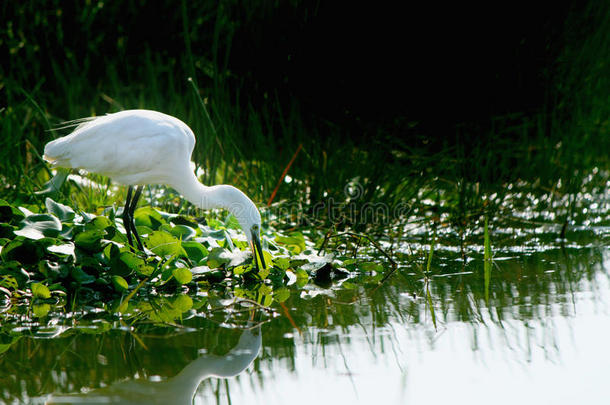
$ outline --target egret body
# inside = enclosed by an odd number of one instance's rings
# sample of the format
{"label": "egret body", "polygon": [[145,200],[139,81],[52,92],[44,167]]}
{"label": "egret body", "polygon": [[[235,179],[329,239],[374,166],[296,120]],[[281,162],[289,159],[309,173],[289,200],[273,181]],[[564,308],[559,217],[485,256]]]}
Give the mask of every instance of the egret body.
{"label": "egret body", "polygon": [[147,110],[129,110],[87,119],[70,134],[47,143],[44,150],[44,158],[56,167],[78,168],[104,175],[118,182],[129,186],[123,217],[129,244],[132,245],[132,232],[136,239],[139,249],[144,250],[134,223],[133,214],[142,191],[142,186],[146,184],[165,184],[175,189],[193,204],[203,209],[225,208],[235,216],[244,232],[253,251],[255,264],[257,253],[264,267],[260,236],[261,216],[254,203],[240,190],[230,185],[205,186],[199,182],[190,165],[190,159],[195,143],[195,137],[192,130],[181,120],[159,112]]}

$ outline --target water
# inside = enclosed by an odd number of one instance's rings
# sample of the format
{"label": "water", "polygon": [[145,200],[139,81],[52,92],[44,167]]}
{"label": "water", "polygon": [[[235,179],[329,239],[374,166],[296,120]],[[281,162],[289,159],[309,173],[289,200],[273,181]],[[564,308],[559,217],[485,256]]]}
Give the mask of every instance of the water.
{"label": "water", "polygon": [[271,311],[252,310],[246,305],[233,305],[227,310],[186,315],[181,326],[158,326],[147,320],[132,325],[115,320],[103,321],[88,313],[73,314],[44,325],[15,322],[12,333],[2,335],[5,352],[0,357],[0,399],[7,403],[102,403],[106,402],[141,403],[250,404],[372,403],[409,404],[452,402],[511,404],[515,402],[549,404],[573,403],[608,404],[610,399],[605,383],[610,375],[610,285],[609,281],[610,251],[600,244],[587,242],[586,246],[548,249],[534,254],[498,252],[487,304],[484,297],[481,260],[472,260],[465,265],[439,252],[439,270],[428,280],[436,324],[423,292],[427,280],[420,274],[403,267],[380,288],[346,282],[327,288],[308,286]]}

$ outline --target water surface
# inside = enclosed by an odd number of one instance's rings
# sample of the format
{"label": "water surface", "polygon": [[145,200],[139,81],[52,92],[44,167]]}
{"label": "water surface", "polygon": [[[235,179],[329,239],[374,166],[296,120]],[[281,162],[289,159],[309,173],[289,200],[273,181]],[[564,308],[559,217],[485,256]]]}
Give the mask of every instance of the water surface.
{"label": "water surface", "polygon": [[[535,252],[513,253],[510,248],[497,251],[487,303],[485,299],[482,261],[475,258],[463,264],[449,251],[436,257],[437,270],[428,278],[406,265],[379,287],[348,279],[325,288],[312,285],[294,292],[283,306],[276,305],[271,311],[255,309],[245,304],[231,305],[212,314],[190,310],[175,326],[144,320],[130,324],[120,320],[102,322],[90,313],[75,313],[46,324],[42,322],[5,324],[0,359],[0,395],[3,402],[96,403],[108,402],[137,403],[260,404],[362,403],[438,403],[449,401],[476,403],[608,403],[606,382],[610,374],[610,300],[608,275],[610,252],[602,243],[589,241]],[[435,311],[422,294],[427,285]]]}

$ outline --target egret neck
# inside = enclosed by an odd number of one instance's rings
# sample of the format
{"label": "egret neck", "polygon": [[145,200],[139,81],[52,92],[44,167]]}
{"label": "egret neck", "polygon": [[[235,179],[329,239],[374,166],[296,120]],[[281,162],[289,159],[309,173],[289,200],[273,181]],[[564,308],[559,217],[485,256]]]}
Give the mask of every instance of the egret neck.
{"label": "egret neck", "polygon": [[184,176],[179,179],[175,179],[169,184],[174,188],[186,199],[196,206],[205,210],[221,208],[227,210],[235,216],[247,237],[249,243],[253,251],[255,264],[258,266],[258,262],[256,259],[257,253],[263,268],[266,268],[260,241],[260,232],[261,216],[255,204],[240,190],[230,185],[223,185],[205,186],[198,180],[194,173],[189,171],[189,175]]}

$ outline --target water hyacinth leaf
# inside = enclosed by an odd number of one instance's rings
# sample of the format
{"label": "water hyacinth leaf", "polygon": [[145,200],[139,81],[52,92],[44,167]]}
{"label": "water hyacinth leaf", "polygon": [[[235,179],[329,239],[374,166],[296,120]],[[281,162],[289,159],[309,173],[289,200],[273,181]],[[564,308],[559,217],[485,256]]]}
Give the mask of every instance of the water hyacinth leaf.
{"label": "water hyacinth leaf", "polygon": [[103,248],[102,243],[102,239],[106,236],[106,232],[101,229],[91,229],[77,234],[74,240],[75,245],[79,248],[91,252],[100,252]]}
{"label": "water hyacinth leaf", "polygon": [[224,226],[229,229],[237,229],[235,230],[241,229],[241,227],[237,219],[234,215],[230,214],[226,217],[226,218],[224,222]]}
{"label": "water hyacinth leaf", "polygon": [[298,258],[300,259],[290,259],[290,266],[288,267],[297,268],[309,263],[309,261],[310,260]]}
{"label": "water hyacinth leaf", "polygon": [[109,243],[104,249],[103,251],[104,255],[107,260],[111,260],[116,257],[120,254],[120,250],[118,246],[117,245],[113,243]]}
{"label": "water hyacinth leaf", "polygon": [[264,306],[270,306],[273,301],[273,296],[272,294],[273,292],[271,287],[265,284],[261,284],[256,294],[256,301],[260,304]]}
{"label": "water hyacinth leaf", "polygon": [[47,250],[53,253],[60,255],[69,256],[73,256],[74,254],[75,245],[74,244],[70,242],[71,243],[67,243],[59,245],[51,245],[47,247]]}
{"label": "water hyacinth leaf", "polygon": [[156,231],[165,221],[160,213],[150,207],[141,207],[136,210],[134,214],[134,218],[136,226],[145,226],[150,228]]}
{"label": "water hyacinth leaf", "polygon": [[15,336],[4,335],[0,335],[0,337],[5,338],[1,340],[0,347],[0,355],[1,355],[9,349],[13,344],[21,339],[23,335]]}
{"label": "water hyacinth leaf", "polygon": [[360,262],[362,263],[358,263],[358,267],[361,271],[368,272],[382,272],[384,267],[380,264],[375,262]]}
{"label": "water hyacinth leaf", "polygon": [[212,249],[208,256],[207,263],[210,268],[217,268],[223,265],[227,264],[231,267],[240,265],[246,261],[250,253],[244,251],[238,250],[232,252],[226,249],[219,247]]}
{"label": "water hyacinth leaf", "polygon": [[178,215],[180,216],[172,217],[170,220],[170,222],[176,225],[184,225],[191,228],[198,230],[199,230],[199,225],[197,222],[183,216]]}
{"label": "water hyacinth leaf", "polygon": [[55,175],[51,178],[43,185],[41,190],[35,192],[35,194],[40,195],[44,195],[56,193],[60,190],[61,186],[64,184],[70,173],[70,169],[62,168],[58,168]]}
{"label": "water hyacinth leaf", "polygon": [[251,270],[251,267],[243,265],[241,266],[237,266],[232,269],[234,275],[240,275],[246,273],[246,272]]}
{"label": "water hyacinth leaf", "polygon": [[[123,251],[118,253],[118,255],[113,256],[110,262],[111,266],[110,272],[115,275],[119,275],[125,277],[129,275],[134,271],[140,275],[147,276],[151,275],[154,269],[146,264],[145,260],[141,258],[131,251]],[[114,251],[111,255],[116,253]]]}
{"label": "water hyacinth leaf", "polygon": [[159,256],[164,257],[169,255],[172,256],[186,256],[186,253],[182,247],[180,241],[172,235],[163,231],[153,231],[147,238],[147,247],[154,253]]}
{"label": "water hyacinth leaf", "polygon": [[297,277],[296,284],[298,287],[302,287],[306,285],[308,283],[309,279],[309,274],[304,270],[299,268],[294,271]]}
{"label": "water hyacinth leaf", "polygon": [[83,270],[80,268],[75,267],[71,269],[70,273],[73,279],[79,283],[80,284],[89,284],[94,282],[96,278],[88,274]]}
{"label": "water hyacinth leaf", "polygon": [[38,271],[42,274],[48,279],[53,280],[58,278],[62,279],[66,277],[70,274],[70,266],[63,263],[58,263],[52,262],[48,260],[38,261]]}
{"label": "water hyacinth leaf", "polygon": [[194,241],[182,241],[182,247],[185,251],[188,257],[191,261],[195,263],[199,263],[203,259],[208,256],[209,253],[205,246],[198,242]]}
{"label": "water hyacinth leaf", "polygon": [[48,196],[45,200],[45,204],[48,213],[53,215],[57,217],[61,222],[69,222],[73,220],[75,216],[74,210],[68,206],[58,203],[51,199]]}
{"label": "water hyacinth leaf", "polygon": [[37,298],[46,299],[51,298],[51,294],[48,288],[48,287],[43,284],[39,283],[32,283],[31,288],[32,293],[35,298]]}
{"label": "water hyacinth leaf", "polygon": [[230,262],[230,258],[225,254],[226,250],[223,248],[218,247],[213,249],[208,256],[207,263],[210,268],[217,268],[225,264]]}
{"label": "water hyacinth leaf", "polygon": [[7,238],[12,239],[14,236],[14,232],[13,232],[16,228],[6,223],[0,223],[0,238]]}
{"label": "water hyacinth leaf", "polygon": [[[155,231],[151,228],[146,226],[143,226],[139,225],[141,226],[136,226],[138,233],[141,236],[149,235],[153,233]],[[123,237],[122,233],[121,236],[122,237]],[[125,239],[123,240],[126,240],[126,236]]]}
{"label": "water hyacinth leaf", "polygon": [[50,311],[51,308],[49,304],[45,303],[43,304],[34,304],[32,307],[32,311],[34,316],[38,318],[42,318],[46,316],[47,316]]}
{"label": "water hyacinth leaf", "polygon": [[39,244],[29,239],[15,239],[4,246],[3,247],[0,256],[5,262],[16,261],[25,265],[29,265],[37,263],[44,255],[43,247]]}
{"label": "water hyacinth leaf", "polygon": [[286,301],[290,296],[290,289],[286,288],[287,287],[282,287],[275,291],[274,290],[273,296],[274,300],[281,303],[282,302]]}
{"label": "water hyacinth leaf", "polygon": [[25,216],[20,210],[14,207],[4,200],[0,199],[0,223],[13,223],[15,224],[22,220]]}
{"label": "water hyacinth leaf", "polygon": [[192,274],[190,270],[186,268],[176,268],[172,270],[172,274],[178,283],[183,285],[186,284],[190,283],[192,280]]}
{"label": "water hyacinth leaf", "polygon": [[273,262],[275,266],[282,270],[287,270],[290,266],[290,258],[286,257],[276,257]]}
{"label": "water hyacinth leaf", "polygon": [[342,288],[350,290],[357,289],[358,287],[358,285],[354,283],[347,281],[345,283],[344,281],[341,285]]}
{"label": "water hyacinth leaf", "polygon": [[112,277],[112,281],[114,286],[116,290],[120,292],[124,292],[128,290],[128,284],[126,280],[122,277],[118,275],[113,275]]}
{"label": "water hyacinth leaf", "polygon": [[169,227],[169,232],[174,236],[179,239],[183,241],[187,241],[193,238],[196,234],[196,230],[192,228],[185,225],[176,225],[173,227]]}
{"label": "water hyacinth leaf", "polygon": [[269,268],[274,266],[274,260],[272,255],[269,251],[265,250],[263,250],[263,255],[265,262],[265,263]]}
{"label": "water hyacinth leaf", "polygon": [[17,290],[19,287],[19,285],[16,278],[12,275],[2,274],[4,275],[0,275],[0,287],[2,287],[8,289]]}
{"label": "water hyacinth leaf", "polygon": [[105,230],[110,227],[114,227],[112,221],[108,218],[104,216],[97,216],[87,223],[87,227],[88,229],[93,228],[98,229]]}
{"label": "water hyacinth leaf", "polygon": [[54,238],[58,236],[62,228],[61,224],[55,216],[47,214],[31,214],[21,221],[19,230],[14,231],[14,235],[22,236],[29,239],[37,240],[46,237],[50,237]]}
{"label": "water hyacinth leaf", "polygon": [[305,250],[306,246],[304,236],[299,232],[291,232],[288,236],[282,235],[277,234],[274,240],[278,243],[285,245],[293,254],[298,254]]}
{"label": "water hyacinth leaf", "polygon": [[183,313],[188,311],[193,308],[193,301],[190,296],[184,294],[177,296],[174,300],[172,304],[174,308],[178,310]]}

